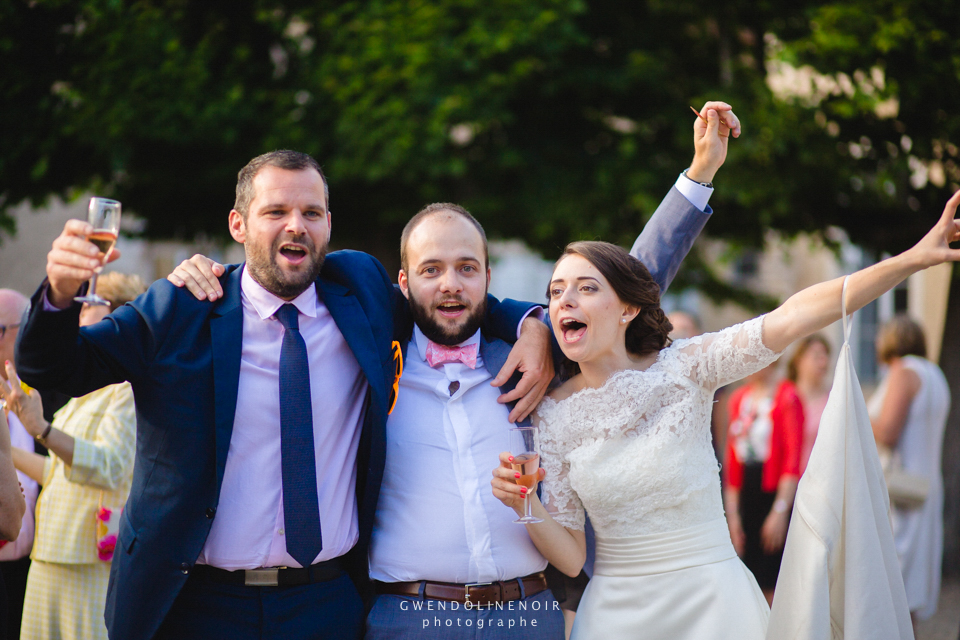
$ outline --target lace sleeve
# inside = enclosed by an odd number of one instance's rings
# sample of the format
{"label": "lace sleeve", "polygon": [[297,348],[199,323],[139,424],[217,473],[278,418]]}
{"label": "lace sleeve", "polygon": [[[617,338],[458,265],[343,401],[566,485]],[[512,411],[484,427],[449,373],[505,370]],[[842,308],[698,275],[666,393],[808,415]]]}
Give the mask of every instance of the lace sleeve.
{"label": "lace sleeve", "polygon": [[542,486],[541,500],[546,510],[558,523],[567,528],[583,531],[585,522],[583,505],[571,485],[569,478],[570,463],[568,455],[573,448],[571,434],[562,433],[561,425],[550,421],[556,403],[550,398],[545,398],[538,410],[540,418],[540,434],[541,466],[545,469],[546,473]]}
{"label": "lace sleeve", "polygon": [[762,339],[764,315],[715,333],[705,334],[689,340],[678,341],[671,346],[672,358],[683,374],[695,381],[700,386],[712,390],[745,377],[768,366],[782,355],[767,348]]}

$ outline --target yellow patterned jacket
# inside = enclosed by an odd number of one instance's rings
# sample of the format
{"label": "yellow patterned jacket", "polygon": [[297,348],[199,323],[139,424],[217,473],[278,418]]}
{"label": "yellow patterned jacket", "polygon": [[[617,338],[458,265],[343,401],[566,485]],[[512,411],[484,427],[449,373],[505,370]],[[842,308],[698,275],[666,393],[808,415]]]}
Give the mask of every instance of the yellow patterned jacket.
{"label": "yellow patterned jacket", "polygon": [[71,564],[100,562],[96,550],[96,514],[102,489],[104,505],[117,510],[124,505],[131,488],[136,442],[136,424],[133,392],[129,383],[111,385],[82,397],[70,400],[54,417],[53,426],[75,438],[73,465],[67,466],[61,458],[52,454],[45,463],[43,488],[37,503],[35,540],[30,558],[47,562]]}

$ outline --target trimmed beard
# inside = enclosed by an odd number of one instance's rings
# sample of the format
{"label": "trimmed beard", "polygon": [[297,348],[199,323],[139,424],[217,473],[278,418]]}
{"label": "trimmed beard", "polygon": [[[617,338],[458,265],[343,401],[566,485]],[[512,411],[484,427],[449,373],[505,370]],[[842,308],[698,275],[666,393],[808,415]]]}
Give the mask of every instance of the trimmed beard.
{"label": "trimmed beard", "polygon": [[435,319],[431,314],[431,309],[421,305],[411,293],[409,300],[411,314],[415,323],[427,338],[438,344],[446,346],[454,346],[473,336],[482,325],[486,315],[486,290],[483,298],[471,313],[466,302],[458,296],[450,298],[465,305],[468,311],[468,315],[462,325],[457,329],[450,330]]}
{"label": "trimmed beard", "polygon": [[[307,234],[293,237],[278,237],[273,242],[268,256],[263,255],[254,245],[247,245],[248,249],[246,257],[251,276],[265,289],[277,297],[287,300],[293,300],[315,282],[321,271],[329,246],[325,244],[317,250]],[[276,260],[280,245],[288,242],[294,242],[302,245],[307,249],[308,259],[313,258],[313,265],[300,272],[286,273],[280,268]]]}

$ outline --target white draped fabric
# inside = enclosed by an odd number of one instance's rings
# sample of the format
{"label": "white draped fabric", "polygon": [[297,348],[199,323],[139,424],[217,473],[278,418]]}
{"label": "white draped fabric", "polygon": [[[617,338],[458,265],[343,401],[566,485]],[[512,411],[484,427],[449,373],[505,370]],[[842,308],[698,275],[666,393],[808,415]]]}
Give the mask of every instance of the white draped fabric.
{"label": "white draped fabric", "polygon": [[889,500],[866,406],[850,353],[847,318],[844,313],[844,343],[840,351],[834,382],[809,462],[798,489],[766,637],[771,640],[871,639],[876,640],[913,638],[910,615],[888,515]]}

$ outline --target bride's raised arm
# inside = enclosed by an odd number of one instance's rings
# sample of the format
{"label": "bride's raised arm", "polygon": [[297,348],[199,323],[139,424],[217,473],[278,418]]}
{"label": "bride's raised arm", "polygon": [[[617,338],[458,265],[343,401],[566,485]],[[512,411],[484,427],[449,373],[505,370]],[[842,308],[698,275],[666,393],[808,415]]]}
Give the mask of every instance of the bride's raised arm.
{"label": "bride's raised arm", "polygon": [[[960,249],[951,249],[948,244],[960,240],[960,222],[954,218],[960,202],[960,190],[948,200],[939,222],[911,249],[853,274],[849,277],[846,306],[848,313],[858,310],[892,288],[912,274],[943,262],[960,260]],[[766,316],[763,327],[763,342],[771,350],[780,352],[793,342],[835,322],[841,317],[840,299],[843,279],[839,278],[809,287],[793,295],[779,307]]]}

